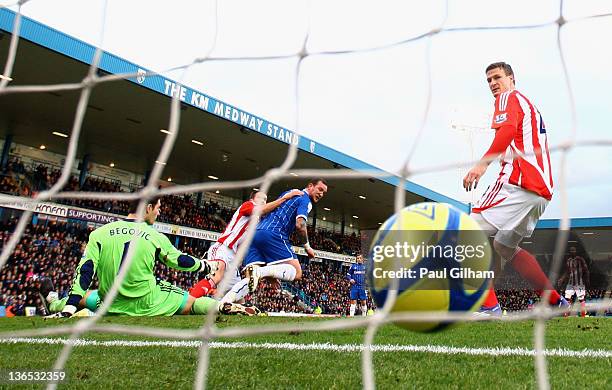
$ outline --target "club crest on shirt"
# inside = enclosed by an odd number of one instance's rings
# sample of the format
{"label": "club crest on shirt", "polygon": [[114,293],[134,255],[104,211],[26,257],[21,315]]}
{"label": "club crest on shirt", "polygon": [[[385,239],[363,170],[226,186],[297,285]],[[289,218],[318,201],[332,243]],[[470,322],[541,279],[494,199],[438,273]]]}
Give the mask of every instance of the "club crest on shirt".
{"label": "club crest on shirt", "polygon": [[494,121],[497,125],[498,124],[505,122],[507,119],[507,113],[503,113],[495,116]]}

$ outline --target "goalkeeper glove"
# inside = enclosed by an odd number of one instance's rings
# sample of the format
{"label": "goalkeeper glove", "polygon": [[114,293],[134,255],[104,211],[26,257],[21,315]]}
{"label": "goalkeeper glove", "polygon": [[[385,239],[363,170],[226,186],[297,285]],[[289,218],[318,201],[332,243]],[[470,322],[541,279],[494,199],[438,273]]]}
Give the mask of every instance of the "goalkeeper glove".
{"label": "goalkeeper glove", "polygon": [[212,261],[200,260],[201,263],[198,272],[203,273],[203,275],[205,275],[214,276],[218,269],[218,262],[216,261]]}

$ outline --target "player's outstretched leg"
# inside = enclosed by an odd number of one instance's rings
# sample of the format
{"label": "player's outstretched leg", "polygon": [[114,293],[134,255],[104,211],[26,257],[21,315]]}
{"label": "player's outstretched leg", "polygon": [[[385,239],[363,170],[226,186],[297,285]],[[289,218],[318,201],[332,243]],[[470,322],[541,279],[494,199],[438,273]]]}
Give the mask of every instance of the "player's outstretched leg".
{"label": "player's outstretched leg", "polygon": [[223,302],[229,302],[231,303],[236,302],[240,302],[249,292],[248,284],[250,280],[248,277],[241,280],[232,287],[221,300]]}
{"label": "player's outstretched leg", "polygon": [[252,293],[256,290],[260,279],[266,277],[277,279],[283,281],[289,281],[300,280],[302,275],[301,265],[298,260],[291,258],[292,259],[282,260],[275,264],[265,266],[265,267],[251,267],[249,282],[249,289]]}
{"label": "player's outstretched leg", "polygon": [[[569,286],[567,286],[565,292],[565,299],[569,302],[567,303],[571,306],[574,302],[573,303],[574,290],[569,288]],[[564,317],[569,317],[570,313],[570,311],[568,311],[564,313]]]}
{"label": "player's outstretched leg", "polygon": [[[72,315],[76,317],[85,316],[89,316],[96,311],[100,304],[100,299],[97,290],[88,290],[83,298],[79,301],[78,308],[78,311]],[[63,317],[59,315],[64,309],[68,300],[67,296],[59,300],[58,293],[55,291],[51,291],[47,293],[47,297],[45,300],[48,313],[44,318],[46,319],[59,318]],[[42,296],[42,290],[40,293]]]}
{"label": "player's outstretched leg", "polygon": [[[58,293],[55,289],[52,279],[44,276],[39,279],[39,289],[38,293],[45,307],[45,315],[47,316],[54,313],[58,313],[62,311],[67,303],[68,297],[60,299]],[[88,290],[79,303],[78,309],[87,309],[93,312],[95,312],[100,303],[98,293],[97,295],[97,290]]]}
{"label": "player's outstretched leg", "polygon": [[511,266],[536,289],[539,295],[542,295],[545,290],[550,290],[549,304],[561,307],[569,306],[564,298],[559,294],[543,271],[535,258],[528,252],[520,247],[510,248],[494,240],[494,246],[496,250],[503,258],[508,259]]}

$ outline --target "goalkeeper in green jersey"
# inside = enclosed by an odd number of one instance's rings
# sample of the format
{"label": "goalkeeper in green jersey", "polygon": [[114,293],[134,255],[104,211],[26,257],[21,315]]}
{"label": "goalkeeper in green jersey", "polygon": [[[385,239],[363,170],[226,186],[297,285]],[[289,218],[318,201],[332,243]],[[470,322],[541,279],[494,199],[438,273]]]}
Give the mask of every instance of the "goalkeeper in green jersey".
{"label": "goalkeeper in green jersey", "polygon": [[[109,314],[136,316],[168,316],[178,314],[205,314],[211,310],[217,310],[224,314],[238,314],[255,315],[255,309],[236,304],[221,303],[209,297],[193,298],[185,291],[164,281],[156,281],[154,270],[156,261],[160,261],[172,268],[183,271],[199,272],[205,275],[214,273],[215,269],[211,269],[211,264],[204,260],[197,259],[176,249],[165,235],[156,231],[152,226],[160,213],[161,203],[159,199],[153,199],[147,204],[143,223],[136,223],[138,200],[131,202],[127,219],[110,223],[100,227],[91,233],[83,256],[77,268],[73,283],[68,296],[60,300],[55,292],[42,290],[53,290],[49,279],[42,281],[41,295],[46,299],[48,312],[55,313],[46,318],[64,318],[72,316],[80,308],[87,308],[94,312],[111,288],[125,259],[131,242],[133,257],[126,275],[120,286],[117,294],[108,311]],[[99,286],[98,290],[89,290],[92,280],[97,273]]]}

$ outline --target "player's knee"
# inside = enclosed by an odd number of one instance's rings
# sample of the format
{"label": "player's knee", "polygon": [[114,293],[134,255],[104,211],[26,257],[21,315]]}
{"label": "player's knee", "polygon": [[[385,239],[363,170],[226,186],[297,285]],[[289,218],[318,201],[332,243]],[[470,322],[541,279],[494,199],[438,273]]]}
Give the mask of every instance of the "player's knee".
{"label": "player's knee", "polygon": [[196,298],[190,295],[189,295],[185,304],[179,314],[186,315],[190,314],[194,301],[195,303]]}
{"label": "player's knee", "polygon": [[218,263],[217,265],[217,269],[211,279],[212,279],[214,283],[219,283],[223,278],[225,272],[226,266],[225,262],[224,261],[214,260]]}
{"label": "player's knee", "polygon": [[217,270],[218,272],[222,272],[225,271],[226,267],[226,265],[224,261],[216,260],[218,264],[217,266]]}

